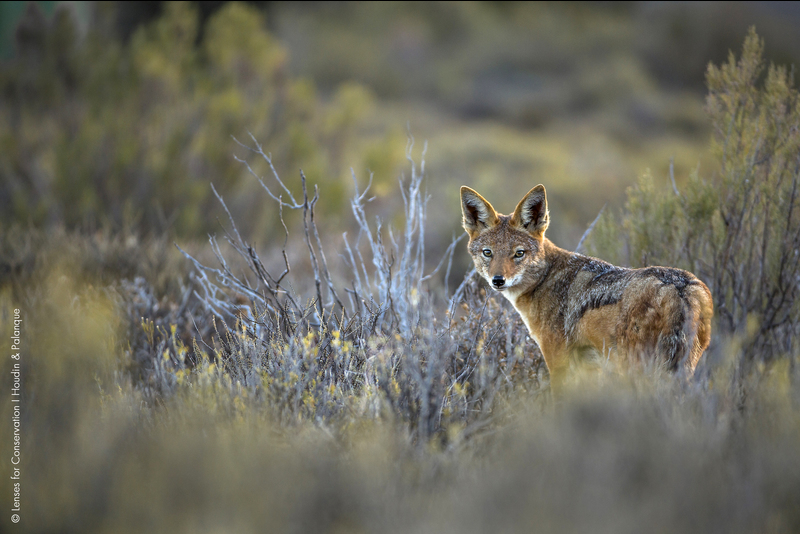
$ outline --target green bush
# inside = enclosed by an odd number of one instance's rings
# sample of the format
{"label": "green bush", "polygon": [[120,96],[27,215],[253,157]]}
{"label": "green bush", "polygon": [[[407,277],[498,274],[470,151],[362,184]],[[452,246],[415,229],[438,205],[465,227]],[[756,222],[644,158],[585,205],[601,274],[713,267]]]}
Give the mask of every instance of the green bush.
{"label": "green bush", "polygon": [[708,90],[707,109],[714,131],[712,150],[720,165],[710,177],[698,171],[692,173],[682,191],[665,183],[659,187],[648,172],[628,193],[626,206],[618,218],[606,215],[591,243],[591,253],[637,267],[648,265],[675,265],[692,271],[709,285],[715,300],[716,332],[743,337],[745,359],[769,358],[796,350],[792,343],[800,329],[800,182],[800,97],[787,68],[771,66],[765,70],[762,58],[763,43],[751,29],[738,61],[731,52],[728,62],[718,67],[709,64],[707,75]]}
{"label": "green bush", "polygon": [[[0,164],[0,211],[3,221],[42,224],[63,223],[70,227],[108,223],[150,231],[173,229],[181,235],[194,235],[217,229],[209,181],[225,194],[239,189],[245,173],[232,154],[245,155],[231,137],[246,138],[248,130],[268,145],[278,168],[303,169],[314,183],[329,184],[338,181],[340,161],[355,127],[370,109],[372,96],[365,88],[351,84],[342,87],[329,105],[323,105],[310,82],[289,78],[286,67],[287,51],[266,31],[263,13],[245,4],[232,2],[216,12],[198,37],[199,15],[190,3],[167,3],[162,17],[138,29],[125,46],[108,29],[114,8],[97,6],[98,21],[83,40],[79,39],[70,10],[59,8],[51,24],[32,3],[19,27],[16,58],[0,71],[4,96],[0,109],[0,148],[6,156]],[[333,189],[329,194],[333,200],[344,192]]]}

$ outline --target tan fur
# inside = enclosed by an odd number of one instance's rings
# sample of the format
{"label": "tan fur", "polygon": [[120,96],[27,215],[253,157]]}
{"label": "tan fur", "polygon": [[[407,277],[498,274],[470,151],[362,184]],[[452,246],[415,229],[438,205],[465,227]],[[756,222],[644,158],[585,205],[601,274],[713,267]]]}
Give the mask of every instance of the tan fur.
{"label": "tan fur", "polygon": [[559,248],[544,236],[549,222],[545,188],[539,184],[524,197],[510,216],[497,213],[488,201],[469,187],[461,187],[463,225],[470,238],[468,246],[478,272],[490,285],[512,303],[540,348],[551,375],[551,383],[557,386],[561,382],[571,354],[589,348],[628,362],[644,358],[653,359],[672,371],[681,370],[690,376],[709,343],[713,310],[712,296],[705,284],[687,271],[663,267],[632,269],[617,267],[603,261]]}

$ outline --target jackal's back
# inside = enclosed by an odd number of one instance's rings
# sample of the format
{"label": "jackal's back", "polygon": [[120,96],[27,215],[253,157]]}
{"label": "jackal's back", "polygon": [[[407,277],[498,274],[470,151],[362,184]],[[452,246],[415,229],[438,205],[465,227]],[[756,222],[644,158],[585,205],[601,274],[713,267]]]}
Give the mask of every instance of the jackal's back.
{"label": "jackal's back", "polygon": [[[603,351],[616,352],[627,357],[643,355],[651,355],[665,362],[667,369],[677,370],[682,361],[685,369],[691,374],[710,339],[710,324],[713,313],[713,305],[710,292],[703,282],[687,271],[664,267],[651,267],[640,269],[629,269],[614,266],[604,261],[564,251],[548,243],[551,281],[532,291],[527,297],[520,296],[530,311],[536,308],[535,299],[550,300],[535,293],[552,292],[552,306],[543,313],[537,314],[541,322],[551,321],[546,329],[564,332],[563,346],[568,349],[591,346]],[[518,308],[524,315],[526,306],[521,304]]]}

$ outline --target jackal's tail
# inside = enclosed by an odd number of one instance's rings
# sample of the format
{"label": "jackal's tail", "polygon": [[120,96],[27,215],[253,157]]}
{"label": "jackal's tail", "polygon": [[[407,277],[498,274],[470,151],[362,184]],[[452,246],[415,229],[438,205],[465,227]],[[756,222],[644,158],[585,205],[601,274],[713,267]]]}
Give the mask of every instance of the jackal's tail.
{"label": "jackal's tail", "polygon": [[661,335],[659,342],[659,350],[667,357],[667,368],[671,371],[678,371],[682,367],[688,376],[692,375],[701,356],[709,345],[711,332],[711,320],[713,316],[713,302],[710,290],[701,280],[694,279],[680,291],[671,314],[672,331]]}
{"label": "jackal's tail", "polygon": [[684,367],[690,377],[694,372],[699,360],[709,345],[711,337],[711,323],[713,316],[713,301],[711,293],[708,287],[702,282],[697,279],[697,284],[690,285],[687,289],[686,294],[686,300],[692,311],[691,317],[695,334],[691,348],[687,358],[684,361]]}

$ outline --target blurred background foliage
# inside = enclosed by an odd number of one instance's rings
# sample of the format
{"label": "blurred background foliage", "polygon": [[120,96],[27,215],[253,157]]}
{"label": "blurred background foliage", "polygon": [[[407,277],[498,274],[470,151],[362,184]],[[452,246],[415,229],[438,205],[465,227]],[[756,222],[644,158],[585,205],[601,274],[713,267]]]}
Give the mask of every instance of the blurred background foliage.
{"label": "blurred background foliage", "polygon": [[[487,194],[501,209],[509,210],[521,194],[540,181],[548,187],[554,214],[551,237],[570,249],[604,203],[621,204],[625,189],[648,167],[656,178],[665,179],[671,157],[679,184],[697,167],[713,167],[704,149],[710,132],[702,106],[704,68],[708,61],[720,61],[741,43],[747,27],[755,23],[769,44],[766,57],[789,64],[798,60],[800,9],[779,3],[633,3],[525,4],[498,2],[405,4],[398,2],[378,3],[204,2],[184,4],[153,2],[83,3],[11,2],[2,6],[0,134],[0,216],[4,223],[89,229],[104,226],[196,238],[218,229],[216,220],[222,213],[207,184],[212,181],[238,216],[240,226],[261,244],[282,240],[277,212],[234,156],[249,156],[230,136],[247,143],[251,131],[291,186],[297,186],[301,167],[312,184],[319,184],[325,199],[317,209],[336,222],[352,190],[350,168],[364,181],[374,172],[377,213],[394,213],[399,201],[391,193],[404,165],[407,131],[430,144],[427,163],[432,201],[443,208],[432,213],[433,247],[441,247],[458,228],[457,185],[468,184]],[[264,162],[250,158],[257,174],[267,173]]]}
{"label": "blurred background foliage", "polygon": [[192,4],[168,3],[159,17],[135,29],[126,43],[118,37],[119,7],[101,4],[92,8],[92,22],[84,36],[78,33],[73,10],[59,4],[50,20],[33,4],[29,4],[16,31],[16,56],[3,66],[2,150],[5,154],[0,197],[4,219],[37,225],[62,224],[70,228],[91,228],[106,224],[157,233],[165,231],[186,237],[201,236],[215,227],[210,181],[226,194],[237,194],[243,199],[235,205],[251,216],[257,212],[240,189],[242,166],[231,157],[237,147],[231,136],[246,138],[248,130],[269,147],[278,168],[303,168],[311,180],[340,188],[328,171],[348,132],[370,106],[370,90],[351,83],[335,91],[329,106],[319,102],[311,81],[286,75],[287,50],[266,30],[262,13],[247,4],[227,3],[205,22],[201,36],[199,10]]}

